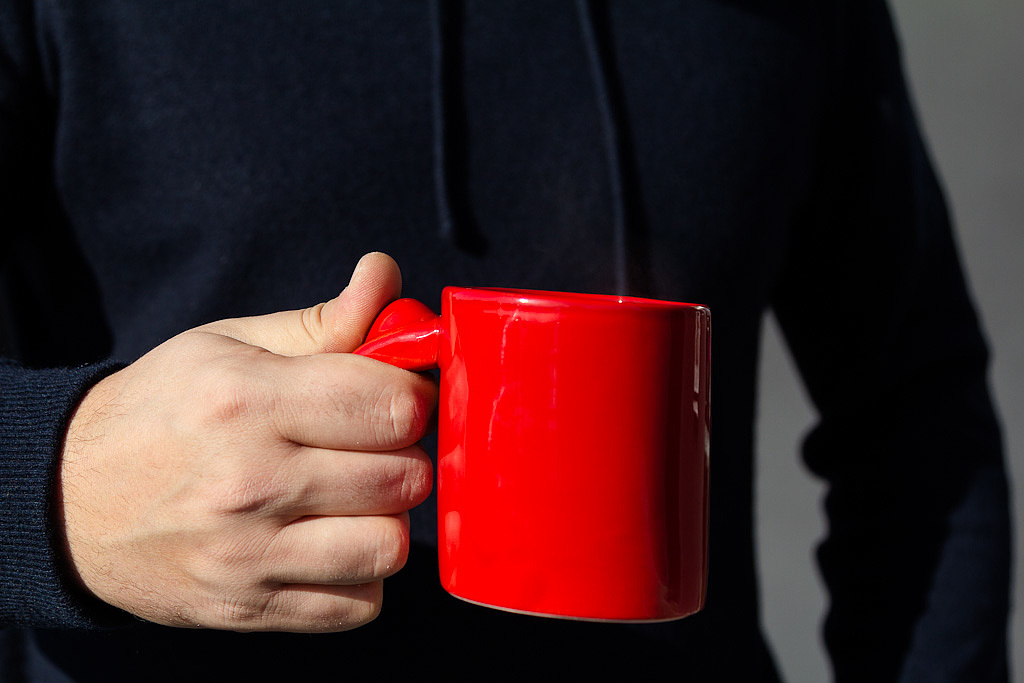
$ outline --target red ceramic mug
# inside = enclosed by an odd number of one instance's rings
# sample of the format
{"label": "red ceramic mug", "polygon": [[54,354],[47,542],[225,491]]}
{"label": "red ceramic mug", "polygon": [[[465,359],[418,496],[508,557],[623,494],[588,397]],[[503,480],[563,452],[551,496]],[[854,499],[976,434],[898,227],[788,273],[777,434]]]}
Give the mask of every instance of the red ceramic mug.
{"label": "red ceramic mug", "polygon": [[470,602],[523,613],[593,620],[658,621],[680,618],[702,609],[707,569],[710,330],[710,311],[702,306],[626,297],[517,290],[448,287],[443,290],[441,316],[412,299],[397,300],[381,313],[358,353],[415,371],[440,367],[440,387],[437,488],[440,578],[447,592]]}

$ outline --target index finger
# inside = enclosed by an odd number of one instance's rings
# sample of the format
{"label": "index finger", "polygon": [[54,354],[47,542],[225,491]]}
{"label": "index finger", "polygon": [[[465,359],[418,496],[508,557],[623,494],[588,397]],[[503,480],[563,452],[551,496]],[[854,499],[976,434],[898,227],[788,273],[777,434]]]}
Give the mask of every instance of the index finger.
{"label": "index finger", "polygon": [[428,377],[353,354],[319,354],[309,356],[277,357],[272,365],[270,382],[274,385],[269,416],[281,437],[302,445],[336,450],[393,451],[413,445],[427,433],[437,406],[437,384]]}

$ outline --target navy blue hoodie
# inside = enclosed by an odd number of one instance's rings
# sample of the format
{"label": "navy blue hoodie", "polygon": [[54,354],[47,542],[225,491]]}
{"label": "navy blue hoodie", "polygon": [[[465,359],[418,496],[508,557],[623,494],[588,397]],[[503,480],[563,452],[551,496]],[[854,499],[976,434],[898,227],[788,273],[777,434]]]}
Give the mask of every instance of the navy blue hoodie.
{"label": "navy blue hoodie", "polygon": [[[1005,681],[1010,540],[1000,436],[986,389],[987,350],[962,276],[943,201],[913,119],[886,8],[878,1],[482,2],[171,2],[152,0],[4,0],[0,5],[0,298],[5,359],[0,365],[0,668],[3,681],[251,680],[440,673],[463,678],[605,673],[624,667],[643,680],[663,670],[686,680],[777,681],[760,625],[753,519],[753,431],[759,339],[766,312],[777,315],[819,417],[803,451],[808,468],[827,481],[828,536],[817,554],[831,600],[824,634],[838,681]],[[387,251],[402,265],[406,294],[436,305],[443,284],[486,285],[629,294],[706,303],[715,315],[709,597],[703,613],[668,625],[614,625],[554,621],[494,612],[451,599],[437,585],[432,501],[414,511],[411,562],[386,585],[384,611],[375,623],[348,633],[320,636],[185,631],[145,624],[81,594],[64,566],[58,522],[50,505],[56,461],[69,412],[89,385],[182,330],[215,319],[309,306],[338,292],[361,253]]]}

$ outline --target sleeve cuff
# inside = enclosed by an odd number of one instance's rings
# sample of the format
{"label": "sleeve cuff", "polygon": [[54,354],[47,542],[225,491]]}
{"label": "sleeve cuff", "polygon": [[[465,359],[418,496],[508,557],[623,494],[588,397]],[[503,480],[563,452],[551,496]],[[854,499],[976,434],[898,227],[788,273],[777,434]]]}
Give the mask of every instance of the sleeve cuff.
{"label": "sleeve cuff", "polygon": [[29,369],[7,362],[0,362],[0,588],[0,624],[37,627],[92,628],[134,623],[132,616],[85,594],[66,568],[61,530],[56,522],[52,504],[58,458],[62,447],[67,422],[84,393],[98,381],[122,368],[126,364],[110,361],[71,369]]}

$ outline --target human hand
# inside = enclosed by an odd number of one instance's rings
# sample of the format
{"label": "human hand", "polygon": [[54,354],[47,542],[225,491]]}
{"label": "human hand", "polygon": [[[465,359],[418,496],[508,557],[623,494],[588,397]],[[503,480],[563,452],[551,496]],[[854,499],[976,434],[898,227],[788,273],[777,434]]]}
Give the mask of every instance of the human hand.
{"label": "human hand", "polygon": [[340,631],[368,623],[382,608],[382,579],[403,567],[408,550],[408,510],[424,500],[432,487],[432,464],[417,443],[426,430],[437,402],[437,387],[428,378],[349,353],[359,345],[377,313],[401,291],[398,266],[384,254],[369,254],[360,261],[347,288],[335,300],[303,310],[215,322],[178,335],[93,387],[84,397],[70,423],[60,464],[57,509],[62,512],[68,556],[84,587],[103,601],[150,621],[166,625],[241,630]]}

